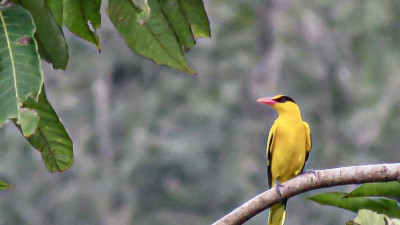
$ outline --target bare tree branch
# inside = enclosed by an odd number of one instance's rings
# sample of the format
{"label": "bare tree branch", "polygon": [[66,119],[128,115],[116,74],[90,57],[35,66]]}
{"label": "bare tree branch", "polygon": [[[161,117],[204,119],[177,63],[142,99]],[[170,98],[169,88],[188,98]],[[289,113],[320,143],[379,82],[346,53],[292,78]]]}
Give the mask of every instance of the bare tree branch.
{"label": "bare tree branch", "polygon": [[351,184],[358,184],[374,182],[385,182],[398,180],[400,176],[400,163],[395,163],[393,164],[385,164],[369,165],[345,167],[330,169],[316,171],[302,174],[297,177],[282,184],[284,186],[280,188],[281,195],[277,192],[275,188],[271,189],[260,194],[242,205],[230,213],[214,223],[212,225],[233,225],[242,224],[257,214],[273,205],[274,204],[283,200],[307,191],[323,188]]}

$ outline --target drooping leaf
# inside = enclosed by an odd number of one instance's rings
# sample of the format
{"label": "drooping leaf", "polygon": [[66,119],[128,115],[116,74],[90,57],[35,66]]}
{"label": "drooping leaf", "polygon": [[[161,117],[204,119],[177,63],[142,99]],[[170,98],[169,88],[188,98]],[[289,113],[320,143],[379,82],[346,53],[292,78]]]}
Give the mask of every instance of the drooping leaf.
{"label": "drooping leaf", "polygon": [[1,6],[0,9],[0,110],[0,126],[11,118],[16,118],[18,123],[21,121],[20,108],[22,104],[29,96],[36,100],[43,82],[43,78],[40,61],[35,40],[32,35],[35,31],[35,26],[33,20],[28,11],[18,5],[12,5],[10,6]]}
{"label": "drooping leaf", "polygon": [[1,179],[0,180],[0,190],[4,190],[9,189],[14,187],[14,185],[9,184],[4,181]]}
{"label": "drooping leaf", "polygon": [[[39,115],[40,119],[37,128],[33,134],[27,138],[31,145],[40,151],[43,160],[47,168],[51,172],[61,172],[66,170],[72,165],[74,160],[73,155],[73,148],[72,141],[56,113],[49,102],[46,97],[45,91],[43,86],[38,102],[30,98],[24,103],[23,107],[36,111]],[[21,126],[17,124],[16,125],[21,131]]]}
{"label": "drooping leaf", "polygon": [[391,181],[393,182],[388,182],[370,183],[361,185],[360,187],[356,189],[349,193],[346,197],[358,197],[377,196],[396,197],[400,197],[400,182],[396,181]]}
{"label": "drooping leaf", "polygon": [[63,21],[69,30],[78,36],[94,44],[100,51],[100,45],[99,38],[96,32],[99,27],[100,29],[101,21],[100,10],[101,0],[63,0],[64,5],[63,12]]}
{"label": "drooping leaf", "polygon": [[190,25],[193,33],[195,37],[210,37],[211,35],[209,20],[205,11],[203,1],[201,0],[183,0],[185,1],[180,0],[179,3],[183,11],[184,11],[185,17]]}
{"label": "drooping leaf", "polygon": [[183,1],[175,0],[159,0],[160,4],[162,8],[162,10],[174,30],[175,33],[180,43],[183,47],[185,50],[189,50],[194,44],[195,46],[195,39],[194,39],[190,25],[185,17],[185,15],[180,4]]}
{"label": "drooping leaf", "polygon": [[400,210],[399,206],[396,201],[390,199],[382,198],[374,198],[356,197],[352,198],[344,197],[348,193],[336,192],[328,192],[326,193],[318,194],[314,196],[308,197],[311,200],[323,205],[328,205],[346,209],[350,211],[357,212],[362,209],[368,209],[380,213],[388,215],[389,217],[393,217],[400,218]]}
{"label": "drooping leaf", "polygon": [[379,214],[370,210],[367,210],[363,209],[359,211],[357,217],[353,220],[355,221],[349,221],[345,224],[350,225],[396,225],[400,225],[400,220],[398,219],[392,219],[385,215],[381,214]]}
{"label": "drooping leaf", "polygon": [[35,132],[38,125],[39,120],[39,116],[36,111],[30,109],[22,108],[20,110],[21,117],[20,124],[22,132],[25,137],[29,137],[30,136]]}
{"label": "drooping leaf", "polygon": [[167,19],[164,15],[158,0],[149,0],[148,4],[151,10],[150,17],[146,24],[140,24],[137,16],[139,12],[134,4],[129,0],[109,0],[107,12],[112,22],[119,33],[122,36],[129,47],[139,54],[151,59],[159,64],[163,64],[176,69],[182,70],[191,74],[195,73],[187,64],[182,52],[181,45],[177,39],[175,33]]}
{"label": "drooping leaf", "polygon": [[58,68],[65,69],[67,65],[69,58],[68,50],[67,45],[63,32],[61,28],[53,16],[51,9],[47,6],[45,0],[18,0],[19,3],[30,12],[34,20],[36,28],[35,38],[37,42],[40,56],[48,62],[52,64],[54,68]]}
{"label": "drooping leaf", "polygon": [[61,0],[45,0],[48,6],[51,10],[53,16],[59,26],[61,27],[63,22],[63,1]]}
{"label": "drooping leaf", "polygon": [[90,23],[95,31],[101,27],[101,16],[100,12],[101,0],[88,0],[90,1],[86,1],[82,2],[82,8],[84,12],[85,18],[86,18],[88,23]]}

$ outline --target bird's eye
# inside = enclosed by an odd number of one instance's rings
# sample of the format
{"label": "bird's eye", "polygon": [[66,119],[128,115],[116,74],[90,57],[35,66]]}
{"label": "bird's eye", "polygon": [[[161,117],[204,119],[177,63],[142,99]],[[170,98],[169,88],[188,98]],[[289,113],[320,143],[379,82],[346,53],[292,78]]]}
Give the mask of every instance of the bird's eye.
{"label": "bird's eye", "polygon": [[294,102],[295,101],[291,98],[287,96],[282,96],[275,100],[275,101],[280,103],[284,103],[288,101]]}
{"label": "bird's eye", "polygon": [[286,96],[282,96],[278,98],[274,101],[281,103],[283,103],[287,101],[287,100]]}

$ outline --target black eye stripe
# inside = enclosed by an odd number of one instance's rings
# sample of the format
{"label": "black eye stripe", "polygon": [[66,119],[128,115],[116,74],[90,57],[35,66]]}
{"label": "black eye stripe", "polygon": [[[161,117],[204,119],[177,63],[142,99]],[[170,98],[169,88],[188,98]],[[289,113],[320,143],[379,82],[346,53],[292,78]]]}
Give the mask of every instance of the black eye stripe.
{"label": "black eye stripe", "polygon": [[277,102],[282,103],[289,101],[293,102],[294,103],[296,102],[291,98],[287,96],[282,96],[274,100]]}

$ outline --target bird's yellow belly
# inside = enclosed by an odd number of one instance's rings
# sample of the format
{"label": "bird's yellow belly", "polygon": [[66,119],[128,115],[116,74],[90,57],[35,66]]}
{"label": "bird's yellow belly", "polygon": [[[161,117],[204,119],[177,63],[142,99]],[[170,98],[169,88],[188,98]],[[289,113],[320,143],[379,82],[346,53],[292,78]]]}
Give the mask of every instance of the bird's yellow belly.
{"label": "bird's yellow belly", "polygon": [[290,179],[298,175],[301,171],[305,162],[306,146],[306,135],[304,131],[304,126],[296,126],[289,129],[282,131],[277,130],[275,143],[274,150],[272,154],[271,165],[271,171],[273,175],[272,179],[274,180],[273,184],[277,178],[280,184],[281,183]]}

